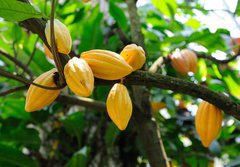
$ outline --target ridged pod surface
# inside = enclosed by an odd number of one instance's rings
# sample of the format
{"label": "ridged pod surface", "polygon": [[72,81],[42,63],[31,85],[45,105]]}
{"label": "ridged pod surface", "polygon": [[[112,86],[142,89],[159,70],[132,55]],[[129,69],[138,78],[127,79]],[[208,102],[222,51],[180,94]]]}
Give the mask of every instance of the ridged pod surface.
{"label": "ridged pod surface", "polygon": [[140,69],[144,64],[146,60],[145,52],[144,51],[142,47],[140,46],[135,45],[137,44],[132,44],[125,46],[121,53],[120,54],[128,64],[132,67],[134,71]]}
{"label": "ridged pod surface", "polygon": [[130,96],[129,96],[127,88],[122,84],[120,83],[116,83],[112,88],[109,93],[106,104],[107,106],[107,110],[108,114],[111,119],[120,130],[125,130],[131,117],[132,113],[132,104]]}
{"label": "ridged pod surface", "polygon": [[[54,19],[54,32],[56,44],[58,51],[59,52],[65,54],[69,54],[71,50],[72,45],[72,41],[71,36],[69,32],[67,27],[57,19]],[[51,47],[50,28],[50,20],[47,21],[45,29],[45,35],[48,43]]]}
{"label": "ridged pod surface", "polygon": [[45,44],[43,44],[45,54],[48,58],[53,59],[53,56],[51,52]]}
{"label": "ridged pod surface", "polygon": [[199,107],[195,117],[195,122],[196,130],[200,138],[203,145],[203,146],[208,147],[211,143],[218,135],[221,130],[221,126],[223,115],[222,117],[222,112],[220,109],[213,105],[203,100],[199,106]]}
{"label": "ridged pod surface", "polygon": [[[26,98],[25,110],[28,112],[39,110],[49,105],[56,99],[60,92],[60,88],[59,90],[50,90],[42,88],[32,85],[30,85],[30,86],[27,93]],[[41,85],[51,87],[56,87],[56,85],[54,82],[54,73],[58,71],[55,68],[42,74],[33,81],[33,82],[38,84]]]}
{"label": "ridged pod surface", "polygon": [[186,73],[189,71],[189,65],[187,60],[183,57],[182,56],[180,52],[178,51],[173,52],[170,56],[171,62],[171,64],[173,67],[177,72],[185,74]]}
{"label": "ridged pod surface", "polygon": [[188,61],[188,66],[189,70],[187,71],[191,72],[196,73],[197,69],[197,55],[192,51],[188,49],[184,49],[180,51],[181,54],[184,59]]}
{"label": "ridged pod surface", "polygon": [[92,50],[84,52],[81,54],[81,58],[85,60],[88,63],[92,70],[95,77],[98,78],[108,80],[115,80],[120,79],[131,73],[133,70],[131,66],[127,64],[123,58],[118,54],[114,52],[106,50]]}
{"label": "ridged pod surface", "polygon": [[69,62],[65,65],[64,72],[64,73],[67,84],[69,87],[76,95],[81,96],[90,96],[92,93],[94,86],[94,77],[91,69],[85,60],[83,60],[83,59],[75,57],[68,61]]}

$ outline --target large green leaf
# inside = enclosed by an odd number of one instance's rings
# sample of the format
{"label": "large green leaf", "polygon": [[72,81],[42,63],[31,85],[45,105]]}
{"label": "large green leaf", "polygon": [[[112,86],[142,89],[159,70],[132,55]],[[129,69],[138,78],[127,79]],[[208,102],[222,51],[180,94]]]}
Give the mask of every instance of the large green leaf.
{"label": "large green leaf", "polygon": [[7,20],[14,21],[22,21],[31,18],[39,18],[43,17],[43,14],[35,7],[30,4],[22,2],[15,0],[0,0],[0,17],[1,17]]}
{"label": "large green leaf", "polygon": [[81,136],[83,132],[85,123],[84,118],[84,113],[82,112],[77,112],[73,113],[62,118],[61,121],[63,122],[64,126],[64,127],[69,134],[75,136],[80,140]]}
{"label": "large green leaf", "polygon": [[17,149],[6,145],[0,144],[0,162],[3,162],[10,165],[14,165],[20,167],[36,167],[39,165],[36,162],[29,157],[25,155],[20,151]]}
{"label": "large green leaf", "polygon": [[177,5],[176,0],[152,0],[153,5],[160,11],[165,15],[169,17],[174,17],[174,16],[177,11]]}
{"label": "large green leaf", "polygon": [[85,146],[86,147],[84,147],[74,154],[67,165],[65,166],[68,167],[85,167],[89,166],[87,164],[89,157],[90,150],[89,148]]}
{"label": "large green leaf", "polygon": [[26,120],[30,118],[30,114],[26,112],[24,108],[25,108],[25,100],[22,98],[18,99],[12,98],[6,98],[4,99],[0,98],[1,101],[2,99],[2,103],[0,105],[0,110],[1,116],[2,118],[6,118],[13,117]]}
{"label": "large green leaf", "polygon": [[110,7],[109,11],[110,9],[110,13],[116,21],[121,28],[122,30],[126,30],[128,25],[128,21],[122,9],[115,4],[112,0],[110,0],[109,9]]}

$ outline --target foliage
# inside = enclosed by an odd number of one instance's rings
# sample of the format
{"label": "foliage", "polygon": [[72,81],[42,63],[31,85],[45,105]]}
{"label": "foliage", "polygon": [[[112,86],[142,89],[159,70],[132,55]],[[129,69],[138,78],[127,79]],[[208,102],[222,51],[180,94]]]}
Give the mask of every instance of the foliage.
{"label": "foliage", "polygon": [[[99,166],[146,166],[147,161],[146,153],[141,144],[131,121],[126,130],[121,133],[116,127],[104,111],[97,111],[79,106],[71,106],[55,102],[50,106],[33,113],[26,113],[24,108],[26,91],[19,91],[9,95],[0,97],[0,166],[30,166],[64,166],[73,167],[94,165]],[[161,129],[161,135],[167,154],[173,165],[184,166],[207,166],[217,157],[229,166],[240,165],[239,156],[239,122],[227,115],[225,115],[221,134],[208,149],[203,147],[196,133],[194,125],[194,116],[199,99],[167,90],[151,88],[151,100],[164,102],[167,107],[161,111],[152,113]],[[201,53],[209,55],[221,52],[226,52],[226,58],[231,57],[231,49],[227,44],[225,38],[230,38],[230,33],[224,29],[219,29],[212,33],[201,21],[196,18],[196,10],[204,14],[209,14],[198,1],[187,1],[165,0],[152,0],[152,3],[138,7],[145,42],[147,57],[147,66],[151,65],[160,55],[165,57],[177,48],[181,49],[188,48],[193,49],[197,47],[204,48]],[[78,0],[64,0],[56,6],[56,17],[68,27],[73,41],[73,49],[78,54],[91,49],[106,49],[119,53],[125,46],[122,34],[131,41],[130,25],[126,3],[121,0],[115,0],[84,3]],[[54,67],[53,62],[44,55],[43,44],[36,34],[31,33],[22,26],[20,21],[30,18],[46,18],[50,16],[51,2],[42,0],[33,0],[34,6],[16,0],[0,1],[0,49],[16,57],[25,65],[34,51],[34,56],[28,67],[36,77]],[[207,59],[199,59],[197,73],[184,76],[177,73],[168,62],[157,71],[162,74],[176,77],[206,86],[213,91],[226,93],[234,101],[239,102],[240,92],[239,62],[233,61],[227,64],[218,64]],[[9,72],[27,77],[27,74],[8,59],[0,54],[0,68]],[[106,101],[110,86],[97,86],[92,96],[95,100]],[[22,85],[22,83],[0,76],[0,92]],[[239,0],[235,13],[239,15],[240,4]],[[186,21],[180,21],[177,16],[185,19]],[[69,93],[70,91],[66,89],[62,93]]]}

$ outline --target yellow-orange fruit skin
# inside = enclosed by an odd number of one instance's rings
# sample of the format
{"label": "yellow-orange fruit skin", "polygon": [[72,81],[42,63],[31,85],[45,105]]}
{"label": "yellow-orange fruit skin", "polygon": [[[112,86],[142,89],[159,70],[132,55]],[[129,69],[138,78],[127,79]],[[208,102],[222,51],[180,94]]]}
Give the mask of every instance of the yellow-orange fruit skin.
{"label": "yellow-orange fruit skin", "polygon": [[185,74],[188,73],[189,69],[189,64],[187,60],[187,59],[184,58],[179,51],[177,51],[173,52],[170,56],[171,62],[171,64],[173,67],[177,72]]}
{"label": "yellow-orange fruit skin", "polygon": [[92,0],[83,0],[84,3],[86,3]]}
{"label": "yellow-orange fruit skin", "polygon": [[[27,93],[26,98],[25,110],[28,112],[39,110],[49,105],[56,99],[60,92],[60,90],[50,90],[38,87],[31,84],[29,88]],[[54,82],[54,73],[58,71],[55,68],[51,70],[44,73],[35,79],[33,82],[44,86],[52,87],[56,87],[56,85]]]}
{"label": "yellow-orange fruit skin", "polygon": [[146,60],[145,52],[144,51],[142,47],[140,46],[135,45],[137,44],[132,44],[125,46],[121,53],[120,54],[128,64],[132,67],[134,71],[140,69],[144,64]]}
{"label": "yellow-orange fruit skin", "polygon": [[[57,19],[54,19],[54,30],[55,40],[58,51],[59,52],[65,54],[69,54],[71,50],[72,45],[72,41],[71,36],[69,32],[67,27]],[[50,28],[50,20],[47,21],[45,29],[45,35],[48,43],[51,47]]]}
{"label": "yellow-orange fruit skin", "polygon": [[208,147],[211,143],[218,135],[221,130],[221,126],[222,120],[223,119],[222,112],[220,109],[213,105],[203,100],[199,106],[199,107],[195,117],[195,122],[196,130],[199,136],[204,147]]}
{"label": "yellow-orange fruit skin", "polygon": [[43,45],[45,54],[48,58],[53,59],[53,56],[51,52],[45,44]]}
{"label": "yellow-orange fruit skin", "polygon": [[64,68],[64,73],[66,81],[66,82],[69,87],[76,95],[81,96],[90,96],[92,93],[94,86],[94,77],[91,69],[85,60],[83,60],[83,59],[75,57],[68,61]]}
{"label": "yellow-orange fruit skin", "polygon": [[125,130],[131,117],[132,113],[132,104],[130,96],[129,96],[127,88],[122,84],[120,83],[116,83],[112,88],[109,93],[106,104],[107,106],[107,110],[108,114],[111,119],[120,130]]}
{"label": "yellow-orange fruit skin", "polygon": [[83,59],[88,63],[92,70],[95,77],[98,78],[108,80],[115,80],[120,79],[131,73],[133,70],[131,66],[125,62],[125,60],[118,54],[114,52],[106,50],[101,50],[96,49],[98,50],[92,50],[84,52],[81,54],[81,58]]}
{"label": "yellow-orange fruit skin", "polygon": [[189,70],[187,71],[191,72],[196,73],[197,69],[197,62],[198,58],[197,60],[197,55],[192,51],[188,49],[184,49],[180,51],[180,53],[184,59],[188,61],[188,66]]}
{"label": "yellow-orange fruit skin", "polygon": [[164,102],[160,102],[152,101],[150,103],[151,107],[154,112],[158,112],[160,110],[164,108],[166,108],[166,104]]}

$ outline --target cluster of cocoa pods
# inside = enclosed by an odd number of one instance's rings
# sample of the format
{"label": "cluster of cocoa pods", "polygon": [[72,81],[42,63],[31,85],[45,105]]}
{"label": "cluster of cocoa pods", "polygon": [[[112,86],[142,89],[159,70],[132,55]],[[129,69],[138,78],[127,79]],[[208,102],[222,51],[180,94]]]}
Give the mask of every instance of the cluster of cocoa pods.
{"label": "cluster of cocoa pods", "polygon": [[[123,78],[136,70],[141,69],[146,59],[144,50],[135,44],[131,44],[126,46],[125,46],[120,54],[107,50],[96,49],[84,52],[79,57],[74,57],[68,61],[64,68],[64,75],[66,83],[72,92],[78,96],[82,96],[86,97],[91,95],[94,88],[94,77],[106,80],[119,80],[123,81]],[[127,89],[123,83],[116,83],[111,89],[107,98],[107,111],[110,118],[120,130],[125,130],[132,115],[132,103]],[[28,112],[39,110],[51,104],[57,98],[60,93],[61,89],[48,89],[39,87],[33,84],[31,84],[27,92],[25,110]],[[55,41],[58,52],[68,55],[70,53],[72,45],[72,40],[69,32],[66,26],[55,18],[54,23],[54,27]],[[36,84],[48,87],[56,87],[54,77],[58,70],[55,68],[42,74],[33,81]],[[50,21],[48,21],[45,28],[45,33],[48,44],[51,46],[50,33]],[[44,45],[45,54],[48,58],[53,59],[53,55],[49,49]]]}

